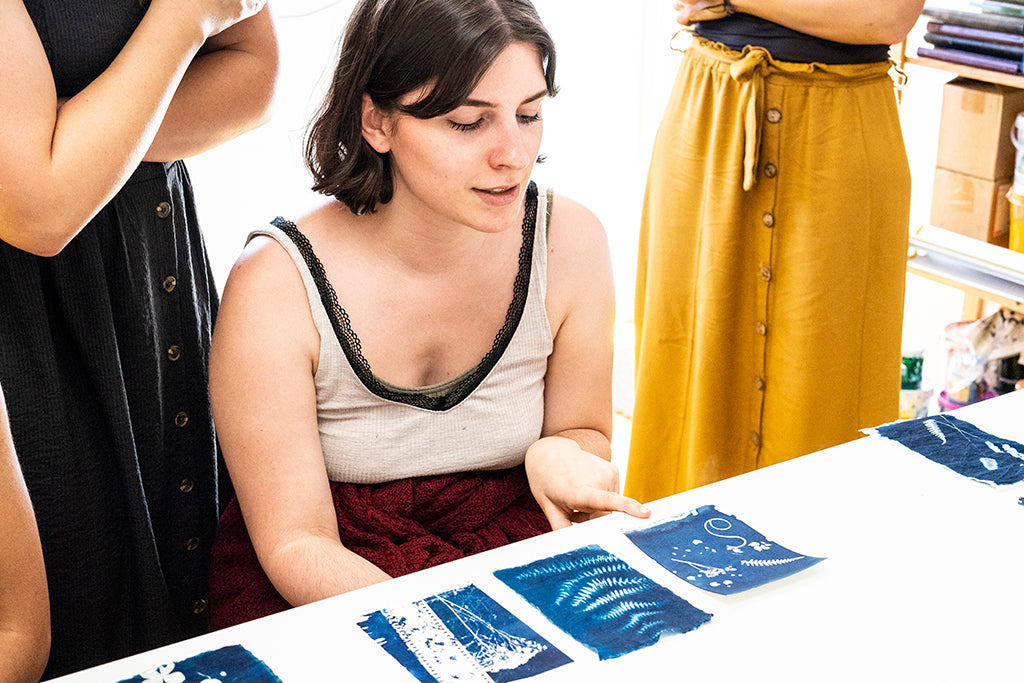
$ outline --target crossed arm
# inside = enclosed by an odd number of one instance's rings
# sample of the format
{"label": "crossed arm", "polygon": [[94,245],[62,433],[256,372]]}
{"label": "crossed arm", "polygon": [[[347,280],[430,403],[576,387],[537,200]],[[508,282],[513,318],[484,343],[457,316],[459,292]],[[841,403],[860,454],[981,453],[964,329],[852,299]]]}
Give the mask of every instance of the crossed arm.
{"label": "crossed arm", "polygon": [[[924,0],[730,0],[735,11],[757,16],[798,31],[829,40],[853,44],[893,44],[903,40],[916,21],[924,5]],[[675,0],[675,8],[680,11],[677,20],[684,25],[689,25],[696,22],[721,18],[722,0]]]}
{"label": "crossed arm", "polygon": [[152,0],[145,17],[111,65],[81,92],[60,103],[41,41],[21,0],[0,0],[0,23],[4,34],[0,44],[0,63],[5,65],[0,91],[0,149],[0,239],[20,249],[48,257],[59,252],[117,192],[142,160],[168,161],[196,154],[262,123],[268,114],[277,72],[277,49],[271,16],[261,0]]}

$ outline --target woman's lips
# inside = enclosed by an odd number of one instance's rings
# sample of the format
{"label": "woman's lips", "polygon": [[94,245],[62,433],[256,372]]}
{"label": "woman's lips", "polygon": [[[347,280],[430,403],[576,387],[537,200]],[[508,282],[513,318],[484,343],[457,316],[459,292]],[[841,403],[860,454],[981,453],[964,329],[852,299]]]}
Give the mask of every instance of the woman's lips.
{"label": "woman's lips", "polygon": [[474,190],[488,205],[495,206],[506,206],[514,202],[518,199],[520,185],[516,185],[496,187],[492,188],[474,188]]}

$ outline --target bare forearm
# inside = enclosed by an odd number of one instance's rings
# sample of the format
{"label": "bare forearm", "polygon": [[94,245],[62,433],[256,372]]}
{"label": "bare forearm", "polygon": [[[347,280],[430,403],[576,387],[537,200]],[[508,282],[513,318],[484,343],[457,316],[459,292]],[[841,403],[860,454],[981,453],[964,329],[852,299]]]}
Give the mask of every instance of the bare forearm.
{"label": "bare forearm", "polygon": [[263,124],[269,119],[278,71],[278,49],[269,10],[265,10],[236,28],[245,33],[242,39],[210,52],[202,52],[190,65],[171,101],[158,132],[145,157],[146,161],[171,161],[200,154]]}
{"label": "bare forearm", "polygon": [[5,152],[0,158],[0,238],[16,247],[45,257],[58,253],[116,193],[151,147],[178,86],[209,35],[230,31],[238,17],[218,15],[198,0],[153,0],[136,30],[108,68],[80,92],[58,105],[53,79],[41,45],[25,9],[15,4],[0,4],[0,22],[9,33],[0,44],[0,63],[12,65],[0,82],[0,142]]}
{"label": "bare forearm", "polygon": [[41,151],[31,190],[10,192],[12,199],[21,199],[22,214],[12,217],[11,229],[17,228],[18,234],[4,239],[25,250],[48,255],[58,252],[117,192],[140,161],[155,136],[174,90],[204,38],[198,28],[174,21],[161,28],[161,13],[155,12],[146,16],[133,37],[108,69],[79,94],[65,102],[56,115],[50,148]]}
{"label": "bare forearm", "polygon": [[293,606],[306,604],[385,581],[392,578],[368,561],[343,547],[339,542],[326,539],[306,539],[283,545],[270,554],[264,564],[264,568],[278,592]]}
{"label": "bare forearm", "polygon": [[901,41],[913,26],[924,4],[922,0],[731,0],[736,11],[752,14],[802,32],[826,39],[853,44],[892,44]]}

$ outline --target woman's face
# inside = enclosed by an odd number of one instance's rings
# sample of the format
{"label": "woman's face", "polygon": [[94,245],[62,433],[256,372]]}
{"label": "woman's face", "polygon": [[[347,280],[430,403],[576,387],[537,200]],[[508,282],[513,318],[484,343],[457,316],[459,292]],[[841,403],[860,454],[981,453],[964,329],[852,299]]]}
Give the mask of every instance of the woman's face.
{"label": "woman's face", "polygon": [[518,224],[520,210],[542,137],[541,105],[547,94],[547,86],[538,52],[532,44],[514,42],[501,53],[463,104],[447,114],[429,119],[419,119],[405,115],[390,117],[385,126],[388,149],[391,153],[395,192],[392,204],[414,210],[418,216],[445,219],[485,232],[496,232]]}

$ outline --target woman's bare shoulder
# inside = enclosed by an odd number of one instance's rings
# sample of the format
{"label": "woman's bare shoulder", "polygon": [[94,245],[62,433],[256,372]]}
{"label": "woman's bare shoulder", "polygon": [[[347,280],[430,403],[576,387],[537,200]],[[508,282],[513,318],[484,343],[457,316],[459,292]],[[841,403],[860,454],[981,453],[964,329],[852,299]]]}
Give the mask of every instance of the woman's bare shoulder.
{"label": "woman's bare shoulder", "polygon": [[593,212],[575,200],[557,194],[553,199],[548,236],[547,275],[547,308],[553,331],[560,330],[562,323],[573,311],[596,306],[601,309],[613,307],[614,289],[608,240],[602,223]]}
{"label": "woman's bare shoulder", "polygon": [[[276,238],[269,235],[269,225],[265,228],[253,230],[246,242],[242,252],[235,264],[236,268],[250,269],[279,268],[290,262],[286,249]],[[337,213],[336,203],[326,201],[294,217],[288,216],[281,217],[307,239],[313,242],[319,242],[324,234],[330,234],[332,228],[336,230],[335,220],[330,217]]]}
{"label": "woman's bare shoulder", "polygon": [[549,259],[570,259],[574,262],[581,259],[587,262],[601,262],[608,258],[608,242],[606,232],[602,223],[595,213],[576,200],[556,193],[552,200],[551,215],[548,233]]}

